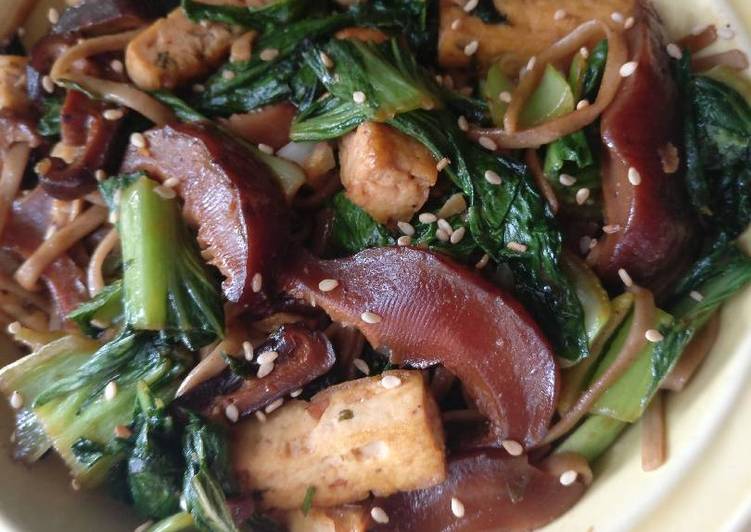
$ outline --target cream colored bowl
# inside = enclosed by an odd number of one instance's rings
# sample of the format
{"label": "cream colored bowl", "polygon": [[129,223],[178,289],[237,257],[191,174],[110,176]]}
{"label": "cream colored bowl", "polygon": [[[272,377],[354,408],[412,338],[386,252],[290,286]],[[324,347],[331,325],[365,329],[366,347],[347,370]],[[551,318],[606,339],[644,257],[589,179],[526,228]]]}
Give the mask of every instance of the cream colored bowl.
{"label": "cream colored bowl", "polygon": [[[596,466],[595,482],[582,501],[568,513],[544,530],[569,532],[638,530],[642,532],[751,531],[751,455],[748,451],[751,432],[751,290],[745,290],[723,308],[720,337],[707,361],[685,391],[671,396],[668,402],[669,462],[659,470],[649,473],[641,472],[640,459],[639,425],[630,429]],[[57,459],[52,456],[30,469],[11,461],[9,437],[12,430],[12,414],[2,401],[0,424],[0,530],[34,531],[131,531],[141,522],[131,509],[112,500],[102,493],[79,493],[71,489],[67,472]],[[734,40],[717,43],[716,49],[739,47],[751,55],[751,0],[655,0],[673,35],[683,35],[699,24],[730,25],[736,34]],[[7,363],[12,349],[0,339],[0,363]],[[16,0],[0,0],[0,17],[4,16]],[[40,9],[32,17],[43,21],[45,9]],[[63,5],[62,0],[43,3]]]}

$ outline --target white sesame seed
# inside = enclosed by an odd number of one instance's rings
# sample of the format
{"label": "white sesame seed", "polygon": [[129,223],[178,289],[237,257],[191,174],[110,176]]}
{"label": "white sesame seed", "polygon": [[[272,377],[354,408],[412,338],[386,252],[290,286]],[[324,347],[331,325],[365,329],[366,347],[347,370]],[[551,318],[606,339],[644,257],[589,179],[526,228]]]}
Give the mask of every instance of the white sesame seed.
{"label": "white sesame seed", "polygon": [[397,245],[402,246],[407,246],[411,245],[412,241],[412,237],[407,235],[401,235],[397,240]]}
{"label": "white sesame seed", "polygon": [[274,48],[266,48],[260,52],[259,56],[262,61],[272,61],[279,56],[279,50]]}
{"label": "white sesame seed", "polygon": [[579,52],[582,57],[586,59],[589,57],[589,51],[587,47],[585,46],[584,46],[580,48]]}
{"label": "white sesame seed", "polygon": [[263,282],[263,278],[261,273],[255,273],[253,277],[252,278],[251,284],[251,288],[254,293],[257,293],[261,291]]}
{"label": "white sesame seed", "polygon": [[526,66],[526,71],[531,71],[535,68],[536,64],[537,61],[536,56],[532,56],[529,60]]}
{"label": "white sesame seed", "polygon": [[581,110],[586,108],[590,106],[590,102],[586,99],[582,99],[577,103],[576,108],[577,110]]}
{"label": "white sesame seed", "polygon": [[691,29],[691,34],[695,36],[700,34],[704,32],[709,27],[705,24],[699,24],[695,26]]}
{"label": "white sesame seed", "polygon": [[124,71],[124,66],[122,62],[122,61],[115,59],[110,62],[110,67],[114,72],[119,73],[123,73]]}
{"label": "white sesame seed", "polygon": [[94,174],[95,178],[98,182],[100,182],[104,181],[107,177],[107,175],[105,171],[101,169],[97,169]]}
{"label": "white sesame seed", "polygon": [[579,242],[579,247],[581,254],[585,254],[590,250],[590,246],[592,239],[590,236],[584,235],[586,236],[581,237],[580,241]]}
{"label": "white sesame seed", "polygon": [[366,311],[361,314],[361,320],[366,323],[371,324],[376,324],[381,322],[382,320],[381,316],[370,311]]}
{"label": "white sesame seed", "polygon": [[560,21],[566,18],[567,14],[566,10],[562,9],[557,9],[559,10],[556,10],[553,17],[555,21]]}
{"label": "white sesame seed", "polygon": [[10,402],[11,407],[16,410],[21,408],[23,405],[23,398],[19,391],[14,391],[11,395]]}
{"label": "white sesame seed", "polygon": [[428,224],[435,223],[438,219],[436,215],[432,213],[426,212],[425,213],[421,213],[418,217],[419,222],[424,224]]}
{"label": "white sesame seed", "polygon": [[408,236],[412,236],[416,233],[414,228],[410,223],[402,221],[398,221],[397,224],[398,229],[404,234]]}
{"label": "white sesame seed", "polygon": [[227,80],[231,80],[235,78],[236,75],[234,71],[229,70],[224,70],[222,74],[223,79]]}
{"label": "white sesame seed", "polygon": [[55,89],[55,85],[52,79],[49,75],[45,75],[42,79],[42,85],[45,92],[49,93],[53,93]]}
{"label": "white sesame seed", "polygon": [[339,286],[339,282],[334,279],[325,279],[320,281],[318,285],[320,291],[325,292],[329,292],[335,290]]}
{"label": "white sesame seed", "polygon": [[461,131],[465,131],[465,132],[469,130],[469,125],[468,121],[465,116],[464,117],[463,115],[458,118],[457,123],[458,126]]}
{"label": "white sesame seed", "polygon": [[446,167],[450,165],[451,162],[449,158],[444,157],[437,162],[436,167],[437,171],[443,171]]}
{"label": "white sesame seed", "polygon": [[624,28],[627,29],[627,30],[632,28],[635,24],[635,18],[632,16],[626,19],[624,24]]}
{"label": "white sesame seed", "polygon": [[570,175],[566,174],[561,174],[559,177],[559,182],[564,186],[573,186],[576,182],[576,178]]}
{"label": "white sesame seed", "polygon": [[717,30],[717,34],[719,38],[726,40],[730,40],[734,38],[735,37],[735,33],[731,28],[726,26],[721,28]]}
{"label": "white sesame seed", "polygon": [[353,366],[362,373],[366,375],[370,375],[370,369],[367,363],[363,359],[359,358],[355,358],[353,361]]}
{"label": "white sesame seed", "polygon": [[130,143],[137,148],[144,149],[147,145],[147,141],[144,135],[141,133],[136,132],[136,133],[131,134],[130,139]]}
{"label": "white sesame seed", "polygon": [[464,48],[464,54],[468,56],[471,56],[477,52],[479,47],[479,42],[476,40],[471,40]]}
{"label": "white sesame seed", "polygon": [[284,401],[284,399],[283,398],[279,398],[266,406],[264,410],[266,414],[269,414],[276,410],[283,405]]}
{"label": "white sesame seed", "polygon": [[175,191],[171,188],[167,187],[163,185],[159,185],[153,188],[155,193],[165,200],[169,200],[174,199],[176,195]]}
{"label": "white sesame seed", "polygon": [[291,392],[290,395],[291,398],[295,398],[299,397],[302,393],[303,392],[302,387]]}
{"label": "white sesame seed", "polygon": [[442,230],[447,234],[450,236],[453,232],[454,230],[450,223],[446,220],[442,218],[437,220],[437,227]]}
{"label": "white sesame seed", "polygon": [[656,343],[660,342],[664,340],[663,334],[659,331],[655,329],[650,329],[645,332],[645,337],[648,341],[652,343]]}
{"label": "white sesame seed", "polygon": [[273,362],[269,362],[271,363],[261,364],[257,373],[257,379],[261,379],[267,376],[273,371],[275,366]]}
{"label": "white sesame seed", "polygon": [[517,242],[511,241],[513,242],[508,242],[506,246],[509,250],[521,253],[523,253],[527,251],[528,247],[527,245]]}
{"label": "white sesame seed", "polygon": [[630,167],[628,171],[628,179],[630,183],[634,186],[638,186],[641,182],[641,176],[639,172],[634,167]]}
{"label": "white sesame seed", "polygon": [[575,198],[578,205],[582,205],[588,200],[590,196],[590,192],[589,188],[580,188],[576,193]]}
{"label": "white sesame seed", "polygon": [[468,0],[465,5],[464,4],[463,10],[468,13],[472,11],[478,6],[479,2],[479,0]]}
{"label": "white sesame seed", "polygon": [[80,489],[80,485],[77,479],[72,479],[70,484],[72,489],[75,491],[79,491]]}
{"label": "white sesame seed", "polygon": [[604,233],[609,234],[613,234],[618,232],[621,230],[621,226],[618,224],[610,224],[603,226],[603,228],[602,229]]}
{"label": "white sesame seed", "polygon": [[675,43],[669,43],[666,47],[667,52],[669,56],[675,59],[679,60],[683,57],[683,53],[680,47]]}
{"label": "white sesame seed", "polygon": [[460,500],[455,497],[452,497],[450,502],[451,510],[455,517],[462,518],[465,514],[465,508],[463,504]]}
{"label": "white sesame seed", "polygon": [[22,325],[18,321],[14,321],[7,326],[7,330],[10,335],[14,335],[18,334],[21,330],[22,329]]}
{"label": "white sesame seed", "polygon": [[488,254],[484,254],[479,261],[475,264],[475,268],[479,270],[482,269],[487,266],[488,263],[490,259],[490,257]]}
{"label": "white sesame seed", "polygon": [[116,438],[122,439],[126,439],[132,437],[132,432],[127,426],[123,425],[118,425],[113,428],[113,433]]}
{"label": "white sesame seed", "polygon": [[704,297],[700,292],[694,290],[689,293],[689,296],[694,300],[698,302],[699,302],[703,301]]}
{"label": "white sesame seed", "polygon": [[250,361],[252,361],[254,357],[254,349],[252,343],[249,341],[245,341],[242,343],[242,347],[245,360]]}
{"label": "white sesame seed", "polygon": [[255,415],[259,422],[264,423],[266,422],[267,418],[263,411],[259,410],[258,409],[255,413]]}
{"label": "white sesame seed", "polygon": [[196,93],[201,93],[205,91],[205,86],[202,84],[194,84],[192,87],[192,91]]}
{"label": "white sesame seed", "polygon": [[466,228],[464,227],[460,227],[451,233],[450,240],[451,244],[457,244],[461,242],[464,237],[466,233]]}
{"label": "white sesame seed", "polygon": [[171,177],[162,182],[165,187],[173,188],[177,187],[180,183],[180,179],[177,177]]}
{"label": "white sesame seed", "polygon": [[624,15],[617,11],[615,11],[611,13],[610,17],[612,21],[616,23],[621,24],[624,22]]}
{"label": "white sesame seed", "polygon": [[260,143],[257,147],[262,152],[266,154],[273,155],[274,153],[274,148],[269,145],[264,143]]}
{"label": "white sesame seed", "polygon": [[117,223],[119,219],[118,213],[116,211],[112,211],[108,216],[108,222],[113,225]]}
{"label": "white sesame seed", "polygon": [[321,51],[319,55],[321,61],[327,69],[330,69],[334,67],[334,63],[330,56],[323,51]]}
{"label": "white sesame seed", "polygon": [[55,8],[54,7],[49,9],[47,16],[48,20],[51,24],[57,24],[59,21],[60,16],[59,11]]}
{"label": "white sesame seed", "polygon": [[103,117],[107,120],[112,121],[120,120],[124,115],[123,111],[119,109],[107,109],[102,113]]}
{"label": "white sesame seed", "polygon": [[462,20],[458,18],[454,20],[453,20],[450,26],[451,30],[456,31],[460,28]]}
{"label": "white sesame seed", "polygon": [[618,274],[622,281],[626,287],[632,287],[634,283],[631,277],[625,269],[621,268],[618,270]]}
{"label": "white sesame seed", "polygon": [[109,401],[113,400],[116,396],[118,391],[117,383],[114,381],[110,381],[105,387],[104,392],[104,396],[105,400]]}
{"label": "white sesame seed", "polygon": [[17,31],[17,34],[19,38],[23,38],[26,34],[26,29],[23,27],[19,27]]}
{"label": "white sesame seed", "polygon": [[569,486],[573,484],[577,480],[578,474],[575,470],[567,470],[560,475],[559,479],[560,483],[564,486]]}
{"label": "white sesame seed", "polygon": [[366,96],[364,92],[360,91],[357,91],[353,92],[352,97],[354,102],[360,104],[364,103],[366,100]]}
{"label": "white sesame seed", "polygon": [[496,172],[492,170],[485,170],[484,177],[487,182],[493,185],[499,185],[502,183],[502,179],[500,175]]}
{"label": "white sesame seed", "polygon": [[380,383],[384,388],[389,389],[393,389],[398,387],[403,383],[399,377],[392,375],[384,375],[381,380]]}
{"label": "white sesame seed", "polygon": [[501,442],[502,447],[507,451],[509,455],[514,456],[519,456],[523,454],[524,450],[523,446],[518,442],[514,440],[506,439]]}
{"label": "white sesame seed", "polygon": [[448,242],[450,239],[450,234],[443,229],[438,229],[436,230],[435,235],[438,240],[444,242]]}
{"label": "white sesame seed", "polygon": [[274,363],[279,357],[279,353],[276,351],[270,350],[272,351],[266,351],[258,355],[257,360],[257,364],[261,365]]}
{"label": "white sesame seed", "polygon": [[491,151],[494,151],[498,149],[496,142],[494,141],[489,137],[485,136],[481,136],[478,141],[479,144],[483,147]]}
{"label": "white sesame seed", "polygon": [[598,242],[599,241],[595,238],[592,238],[589,245],[590,250],[597,246]]}
{"label": "white sesame seed", "polygon": [[509,104],[512,102],[512,94],[508,91],[502,91],[499,95],[498,97],[500,101]]}
{"label": "white sesame seed", "polygon": [[239,412],[238,407],[234,404],[231,403],[225,407],[225,415],[228,420],[233,424],[237,422],[239,418]]}
{"label": "white sesame seed", "polygon": [[381,508],[375,505],[370,512],[371,516],[376,523],[383,524],[389,524],[389,518],[385,511]]}
{"label": "white sesame seed", "polygon": [[619,72],[621,77],[625,78],[631,76],[637,70],[638,64],[636,61],[632,61],[625,63],[620,67]]}

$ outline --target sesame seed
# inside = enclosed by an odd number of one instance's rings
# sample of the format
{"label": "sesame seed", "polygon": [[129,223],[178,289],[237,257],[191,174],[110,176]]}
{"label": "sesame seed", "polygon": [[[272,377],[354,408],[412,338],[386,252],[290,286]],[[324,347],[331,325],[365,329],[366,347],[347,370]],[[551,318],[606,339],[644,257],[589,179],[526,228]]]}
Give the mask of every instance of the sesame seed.
{"label": "sesame seed", "polygon": [[375,522],[381,524],[385,524],[389,523],[389,518],[385,511],[381,508],[375,505],[370,512],[371,516]]}
{"label": "sesame seed", "polygon": [[629,61],[631,62],[624,63],[619,70],[620,76],[624,78],[631,76],[637,70],[638,64],[636,61]]}
{"label": "sesame seed", "polygon": [[257,379],[261,379],[269,375],[274,369],[274,362],[269,362],[271,363],[261,364],[257,373]]}
{"label": "sesame seed", "polygon": [[624,22],[624,15],[617,11],[615,11],[611,13],[610,17],[612,21],[616,23],[621,24]]}
{"label": "sesame seed", "polygon": [[585,46],[584,46],[580,48],[579,52],[582,57],[586,59],[589,57],[589,51],[587,47]]}
{"label": "sesame seed", "polygon": [[225,417],[233,424],[237,422],[239,418],[239,411],[236,405],[231,403],[225,407]]}
{"label": "sesame seed", "polygon": [[136,133],[131,134],[130,139],[130,143],[137,148],[144,149],[147,145],[147,141],[144,135],[141,133],[136,132]]}
{"label": "sesame seed", "polygon": [[495,141],[494,141],[489,137],[485,136],[481,136],[478,141],[481,146],[489,150],[493,151],[497,150],[497,145]]}
{"label": "sesame seed", "polygon": [[428,224],[435,223],[438,219],[436,215],[432,213],[429,213],[425,212],[427,213],[422,213],[418,216],[418,220],[422,223],[424,224]]}
{"label": "sesame seed", "polygon": [[26,34],[26,29],[23,27],[19,27],[17,31],[17,34],[19,38],[23,38]]}
{"label": "sesame seed", "polygon": [[205,91],[205,86],[201,84],[194,84],[192,87],[192,91],[196,93],[201,93]]}
{"label": "sesame seed", "polygon": [[127,426],[123,425],[118,425],[113,428],[113,433],[116,438],[122,439],[126,439],[132,437],[132,432]]}
{"label": "sesame seed", "polygon": [[51,24],[57,24],[59,21],[60,16],[59,11],[55,8],[54,7],[49,9],[47,16],[48,20]]}
{"label": "sesame seed", "polygon": [[700,292],[694,290],[689,293],[689,296],[696,301],[699,302],[703,301],[704,297]]}
{"label": "sesame seed", "polygon": [[261,365],[274,363],[279,357],[279,352],[271,350],[270,351],[266,351],[258,355],[257,360],[257,364]]}
{"label": "sesame seed", "polygon": [[370,369],[367,363],[363,359],[359,358],[355,358],[353,361],[353,366],[362,373],[366,375],[370,375]]}
{"label": "sesame seed", "polygon": [[103,112],[103,116],[106,120],[113,121],[120,120],[124,115],[123,111],[119,109],[108,109]]}
{"label": "sesame seed", "polygon": [[412,237],[407,235],[401,235],[397,240],[397,245],[402,246],[407,246],[411,245],[412,241]]}
{"label": "sesame seed", "polygon": [[655,329],[650,329],[645,332],[645,337],[648,341],[652,343],[656,343],[660,342],[664,340],[663,334],[659,331]]}
{"label": "sesame seed", "polygon": [[529,60],[526,66],[526,71],[531,71],[535,68],[536,64],[537,61],[536,56],[532,56]]}
{"label": "sesame seed", "polygon": [[284,401],[283,397],[278,399],[274,401],[268,405],[264,408],[266,414],[269,414],[276,410],[283,405]]}
{"label": "sesame seed", "polygon": [[270,145],[263,143],[259,143],[257,147],[262,152],[269,155],[273,155],[274,153],[274,149]]}
{"label": "sesame seed", "polygon": [[393,389],[398,387],[403,383],[399,377],[392,375],[384,375],[381,380],[380,383],[384,388],[389,389]]}
{"label": "sesame seed", "polygon": [[172,188],[166,187],[162,185],[158,185],[153,189],[155,193],[161,197],[166,200],[170,200],[176,198],[176,193]]}
{"label": "sesame seed", "polygon": [[122,61],[115,59],[110,62],[110,67],[114,72],[119,73],[123,73],[124,71],[124,66],[122,62]]}
{"label": "sesame seed", "polygon": [[634,283],[631,277],[625,269],[621,268],[618,270],[618,274],[622,281],[626,287],[632,287]]}
{"label": "sesame seed", "polygon": [[476,40],[471,40],[464,48],[464,54],[468,56],[471,56],[477,52],[479,47],[479,42]]}
{"label": "sesame seed", "polygon": [[52,164],[51,160],[48,158],[44,158],[35,165],[34,170],[38,175],[43,176],[47,174],[51,170]]}
{"label": "sesame seed", "polygon": [[487,182],[493,185],[499,185],[502,183],[502,179],[500,175],[496,172],[492,170],[485,170],[484,177]]}
{"label": "sesame seed", "polygon": [[264,423],[266,422],[267,418],[263,411],[259,410],[255,412],[255,415],[259,422]]}
{"label": "sesame seed", "polygon": [[604,233],[609,234],[613,234],[618,232],[621,230],[621,226],[618,224],[610,224],[603,226],[603,228],[602,229]]}
{"label": "sesame seed", "polygon": [[97,169],[94,174],[95,178],[98,182],[100,182],[104,181],[107,177],[107,175],[105,171],[101,169]]}
{"label": "sesame seed", "polygon": [[296,398],[300,396],[301,395],[303,391],[302,388],[298,388],[300,389],[295,390],[290,393],[290,397],[292,398]]}
{"label": "sesame seed", "polygon": [[262,61],[272,61],[279,56],[279,50],[274,48],[266,48],[260,52],[259,56]]}
{"label": "sesame seed", "polygon": [[465,514],[465,508],[463,504],[458,498],[452,497],[450,502],[451,510],[455,517],[462,518]]}
{"label": "sesame seed", "polygon": [[576,193],[576,194],[575,198],[578,205],[582,205],[588,200],[590,196],[590,192],[589,188],[584,187],[586,188],[580,188]]}
{"label": "sesame seed", "polygon": [[360,104],[364,103],[366,100],[366,96],[364,92],[360,91],[357,91],[353,92],[352,97],[354,102]]}
{"label": "sesame seed", "polygon": [[252,276],[251,287],[253,292],[256,293],[260,292],[262,288],[263,279],[261,273],[255,273],[253,277]]}
{"label": "sesame seed", "polygon": [[108,222],[113,225],[117,223],[119,218],[118,214],[116,211],[112,211],[108,216]]}
{"label": "sesame seed", "polygon": [[42,85],[44,90],[48,93],[53,93],[55,89],[55,85],[53,81],[49,75],[45,75],[42,79]]}
{"label": "sesame seed", "polygon": [[718,37],[725,40],[730,40],[734,38],[735,36],[735,32],[729,27],[723,27],[719,29],[718,28],[717,33]]}
{"label": "sesame seed", "polygon": [[162,182],[165,187],[173,188],[179,185],[181,180],[177,177],[171,177]]}
{"label": "sesame seed", "polygon": [[223,79],[227,80],[231,80],[235,78],[236,73],[230,70],[224,70],[222,74]]}
{"label": "sesame seed", "polygon": [[321,61],[327,69],[330,69],[334,67],[334,63],[330,56],[323,51],[321,51],[319,55]]}
{"label": "sesame seed", "polygon": [[628,179],[630,183],[634,186],[638,186],[641,182],[641,176],[639,172],[633,167],[630,167],[628,171]]}
{"label": "sesame seed", "polygon": [[523,454],[524,450],[522,445],[518,442],[514,440],[506,439],[501,442],[502,447],[507,451],[509,455],[514,456],[519,456]]}
{"label": "sesame seed", "polygon": [[578,476],[577,472],[573,470],[568,470],[563,473],[559,476],[560,483],[564,486],[569,486],[573,484],[577,480]]}
{"label": "sesame seed", "polygon": [[334,279],[325,279],[320,281],[318,285],[320,291],[325,292],[329,292],[335,290],[339,286],[339,282]]}
{"label": "sesame seed", "polygon": [[398,229],[404,234],[408,236],[412,236],[416,233],[414,228],[410,223],[402,221],[398,221],[397,224]]}
{"label": "sesame seed", "polygon": [[242,343],[242,347],[245,360],[250,361],[252,361],[254,357],[254,350],[253,346],[251,342],[246,340]]}
{"label": "sesame seed", "polygon": [[478,6],[479,2],[479,0],[470,0],[464,5],[463,10],[468,13],[472,11]]}
{"label": "sesame seed", "polygon": [[502,91],[498,96],[500,101],[509,104],[512,102],[512,94],[508,91]]}
{"label": "sesame seed", "polygon": [[479,270],[484,268],[485,267],[486,267],[489,262],[490,257],[488,254],[484,254],[479,261],[475,264],[475,268]]}
{"label": "sesame seed", "polygon": [[114,381],[110,381],[105,387],[104,392],[104,396],[105,400],[109,401],[113,400],[116,396],[118,391],[117,383]]}
{"label": "sesame seed", "polygon": [[586,235],[582,237],[581,238],[579,242],[579,247],[580,251],[582,254],[586,254],[590,249],[590,245],[592,241],[592,238]]}
{"label": "sesame seed", "polygon": [[19,391],[14,391],[11,395],[10,402],[11,407],[16,410],[20,409],[23,405],[23,398]]}
{"label": "sesame seed", "polygon": [[590,250],[597,246],[598,242],[599,241],[595,238],[592,238],[589,245]]}
{"label": "sesame seed", "polygon": [[576,108],[577,110],[581,110],[586,108],[590,106],[590,102],[586,99],[582,99],[577,103]]}
{"label": "sesame seed", "polygon": [[458,118],[457,123],[458,126],[461,131],[465,131],[465,132],[469,130],[469,124],[465,116],[464,117],[463,115]]}
{"label": "sesame seed", "polygon": [[453,20],[450,26],[451,30],[456,31],[460,28],[462,20],[458,18],[454,20]]}
{"label": "sesame seed", "polygon": [[576,182],[576,178],[570,175],[566,174],[561,174],[559,177],[559,182],[564,186],[573,186]]}
{"label": "sesame seed", "polygon": [[452,234],[454,230],[450,223],[446,220],[441,218],[437,220],[437,225],[439,229],[443,230],[446,234],[450,235]]}
{"label": "sesame seed", "polygon": [[464,237],[466,233],[466,228],[464,227],[460,227],[454,231],[453,232],[450,237],[450,240],[451,244],[457,244],[461,242]]}
{"label": "sesame seed", "polygon": [[437,171],[439,171],[439,172],[443,170],[448,166],[449,166],[451,161],[448,158],[444,157],[437,162],[436,167]]}
{"label": "sesame seed", "polygon": [[633,17],[628,17],[625,22],[624,24],[624,28],[627,29],[627,30],[632,28],[635,24],[635,18]]}
{"label": "sesame seed", "polygon": [[19,321],[14,321],[7,326],[7,330],[10,335],[17,335],[20,331],[21,333],[22,326]]}
{"label": "sesame seed", "polygon": [[75,479],[72,479],[70,484],[72,489],[75,491],[79,491],[80,490],[80,486],[79,482]]}
{"label": "sesame seed", "polygon": [[675,43],[670,43],[666,46],[666,50],[669,56],[675,59],[679,60],[683,57],[683,53],[680,47]]}
{"label": "sesame seed", "polygon": [[435,235],[438,240],[444,242],[448,242],[450,239],[450,234],[443,229],[438,229],[436,230]]}
{"label": "sesame seed", "polygon": [[366,311],[361,314],[361,320],[366,323],[371,324],[375,324],[379,323],[383,320],[379,315],[369,311]]}
{"label": "sesame seed", "polygon": [[528,247],[527,245],[517,242],[511,241],[513,242],[508,242],[506,246],[509,250],[521,253],[523,253],[527,251]]}

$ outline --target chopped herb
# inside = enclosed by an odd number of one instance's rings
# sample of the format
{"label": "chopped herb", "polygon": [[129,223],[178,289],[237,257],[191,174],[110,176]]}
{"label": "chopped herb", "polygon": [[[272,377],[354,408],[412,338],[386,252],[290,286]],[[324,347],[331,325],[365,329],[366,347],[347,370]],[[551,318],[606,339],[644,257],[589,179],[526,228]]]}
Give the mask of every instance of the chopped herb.
{"label": "chopped herb", "polygon": [[343,421],[353,419],[354,415],[353,411],[349,409],[344,409],[339,412],[338,419],[339,421]]}
{"label": "chopped herb", "polygon": [[316,491],[316,486],[309,486],[306,491],[304,499],[301,508],[303,515],[307,516],[312,506],[313,501]]}

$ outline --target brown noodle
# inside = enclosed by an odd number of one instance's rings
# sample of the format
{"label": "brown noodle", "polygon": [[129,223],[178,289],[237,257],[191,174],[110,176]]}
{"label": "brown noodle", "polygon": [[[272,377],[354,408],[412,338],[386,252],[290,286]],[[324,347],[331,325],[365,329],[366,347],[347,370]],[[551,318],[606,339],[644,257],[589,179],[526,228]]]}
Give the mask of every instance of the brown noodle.
{"label": "brown noodle", "polygon": [[97,246],[91,256],[87,269],[87,285],[90,296],[93,297],[104,288],[105,284],[102,271],[102,267],[106,258],[119,241],[118,231],[113,227]]}
{"label": "brown noodle", "polygon": [[0,158],[2,163],[0,177],[0,238],[2,237],[3,231],[9,217],[13,199],[17,195],[29,157],[31,149],[27,143],[16,143],[4,152]]}
{"label": "brown noodle", "polygon": [[642,424],[642,469],[645,471],[652,471],[658,468],[664,464],[666,460],[667,441],[665,413],[665,408],[663,397],[664,392],[659,392],[654,396],[643,417]]}

